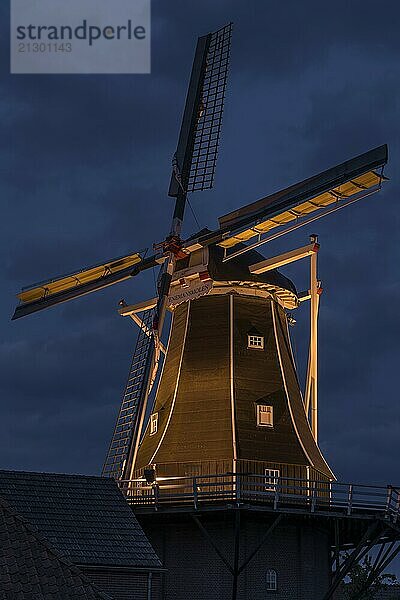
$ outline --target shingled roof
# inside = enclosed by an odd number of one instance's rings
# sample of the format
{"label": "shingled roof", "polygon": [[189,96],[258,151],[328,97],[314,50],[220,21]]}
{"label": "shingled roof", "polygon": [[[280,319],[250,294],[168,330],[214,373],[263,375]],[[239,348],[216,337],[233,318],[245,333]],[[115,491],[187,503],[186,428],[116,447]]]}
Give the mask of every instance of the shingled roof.
{"label": "shingled roof", "polygon": [[0,496],[20,515],[32,524],[49,542],[55,549],[72,562],[78,565],[90,565],[121,566],[147,570],[161,569],[161,564],[132,511],[126,502],[113,479],[89,476],[9,471],[0,471]]}
{"label": "shingled roof", "polygon": [[50,546],[46,539],[0,498],[0,599],[21,598],[39,599],[46,598],[55,600],[59,598],[75,600],[111,600],[111,597],[97,589],[81,571]]}

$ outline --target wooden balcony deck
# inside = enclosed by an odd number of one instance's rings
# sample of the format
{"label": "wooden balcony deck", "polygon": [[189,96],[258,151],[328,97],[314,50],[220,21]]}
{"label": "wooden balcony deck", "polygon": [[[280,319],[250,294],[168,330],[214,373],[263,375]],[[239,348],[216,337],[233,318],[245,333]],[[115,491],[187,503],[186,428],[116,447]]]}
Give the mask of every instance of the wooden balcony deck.
{"label": "wooden balcony deck", "polygon": [[158,510],[173,511],[196,511],[247,505],[255,509],[289,513],[307,513],[365,518],[384,518],[394,523],[398,521],[400,513],[400,487],[386,486],[372,486],[349,483],[327,482],[282,478],[272,483],[264,477],[259,475],[227,473],[223,475],[213,475],[159,479],[155,483],[150,485],[143,480],[121,480],[119,485],[129,504],[134,507],[135,511],[146,512]]}

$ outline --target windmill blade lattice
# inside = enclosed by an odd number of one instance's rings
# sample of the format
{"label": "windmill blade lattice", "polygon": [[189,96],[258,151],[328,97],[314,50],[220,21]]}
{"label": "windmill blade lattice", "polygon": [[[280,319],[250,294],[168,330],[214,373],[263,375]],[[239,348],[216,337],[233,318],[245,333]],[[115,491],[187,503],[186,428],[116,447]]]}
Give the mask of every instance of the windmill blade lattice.
{"label": "windmill blade lattice", "polygon": [[134,253],[81,269],[72,273],[28,286],[22,289],[18,296],[20,303],[16,308],[12,320],[16,319],[80,297],[87,294],[101,290],[111,285],[119,283],[136,275],[142,271],[158,265],[162,257],[155,255],[145,258],[147,250]]}
{"label": "windmill blade lattice", "polygon": [[168,195],[178,198],[188,192],[197,191],[211,188],[213,184],[222,122],[223,110],[228,71],[232,24],[228,24],[219,30],[198,39],[179,136],[177,148],[173,162],[173,170]]}
{"label": "windmill blade lattice", "polygon": [[228,72],[232,24],[228,24],[218,31],[211,34],[206,61],[206,67],[201,97],[200,111],[195,134],[192,160],[187,189],[190,192],[212,188],[214,179],[220,136]]}
{"label": "windmill blade lattice", "polygon": [[[314,176],[231,212],[219,218],[220,229],[191,238],[184,243],[185,249],[190,252],[192,248],[216,244],[225,250],[224,262],[276,238],[368,196],[380,190],[385,178],[383,171],[388,159],[388,150],[386,145],[382,145]],[[252,242],[256,237],[258,241]],[[233,252],[227,253],[232,248]]]}
{"label": "windmill blade lattice", "polygon": [[154,310],[149,310],[144,313],[143,321],[140,328],[130,369],[113,435],[102,471],[103,476],[122,478],[125,465],[128,458],[137,419],[139,404],[147,386],[148,378],[147,367],[153,344],[153,334],[148,335],[151,330],[154,317]]}

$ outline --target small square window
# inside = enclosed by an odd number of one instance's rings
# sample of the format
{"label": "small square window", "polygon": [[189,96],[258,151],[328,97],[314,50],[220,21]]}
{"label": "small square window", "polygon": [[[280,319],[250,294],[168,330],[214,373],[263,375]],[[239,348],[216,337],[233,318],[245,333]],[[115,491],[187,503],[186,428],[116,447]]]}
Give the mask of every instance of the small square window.
{"label": "small square window", "polygon": [[276,571],[272,569],[268,569],[266,572],[266,590],[269,591],[277,591],[277,575]]}
{"label": "small square window", "polygon": [[248,348],[257,349],[264,349],[264,337],[259,335],[249,334],[248,335]]}
{"label": "small square window", "polygon": [[155,434],[156,432],[157,434],[158,426],[158,413],[155,413],[150,416],[150,436]]}
{"label": "small square window", "polygon": [[275,491],[278,483],[279,482],[280,472],[278,469],[265,469],[265,490],[268,491]]}
{"label": "small square window", "polygon": [[257,405],[257,426],[268,427],[273,427],[273,407],[268,405],[263,405],[259,404],[261,405]]}

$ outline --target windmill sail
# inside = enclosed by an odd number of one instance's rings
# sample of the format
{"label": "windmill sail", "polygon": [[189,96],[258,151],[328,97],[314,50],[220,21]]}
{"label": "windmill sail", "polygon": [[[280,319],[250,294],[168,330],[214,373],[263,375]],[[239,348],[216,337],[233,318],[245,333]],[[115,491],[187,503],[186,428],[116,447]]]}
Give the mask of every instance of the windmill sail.
{"label": "windmill sail", "polygon": [[12,319],[16,319],[66,301],[74,299],[91,292],[97,291],[133,276],[146,269],[157,265],[161,260],[159,256],[151,256],[144,259],[144,252],[137,252],[86,268],[67,275],[38,283],[25,288],[17,295],[21,303],[16,309]]}
{"label": "windmill sail", "polygon": [[178,196],[181,191],[187,192],[210,189],[213,185],[222,121],[224,100],[227,80],[232,24],[229,24],[219,30],[199,38],[197,45],[180,133],[177,150],[175,156],[169,191],[170,196]]}
{"label": "windmill sail", "polygon": [[[192,238],[185,243],[185,248],[189,251],[215,243],[226,250],[244,243],[256,237],[267,235],[260,243],[267,241],[270,230],[279,229],[285,233],[291,227],[298,227],[379,190],[384,179],[383,170],[388,158],[387,145],[383,145],[303,181],[236,210],[219,218],[220,229],[201,235],[196,239]],[[256,244],[240,249],[241,253]]]}
{"label": "windmill sail", "polygon": [[[226,231],[218,245],[224,248],[230,248],[263,234],[267,233],[272,229],[300,219],[314,213],[322,212],[325,208],[353,198],[357,199],[379,189],[383,178],[383,168],[387,161],[387,146],[383,145],[359,156],[338,165],[306,180],[239,209],[219,218],[221,229]],[[380,167],[382,172],[376,172]]]}
{"label": "windmill sail", "polygon": [[112,438],[101,475],[117,478],[122,478],[128,460],[133,438],[136,431],[141,400],[145,396],[152,355],[153,336],[148,332],[151,331],[154,314],[153,310],[144,312],[144,317],[139,332],[131,364],[128,378]]}

